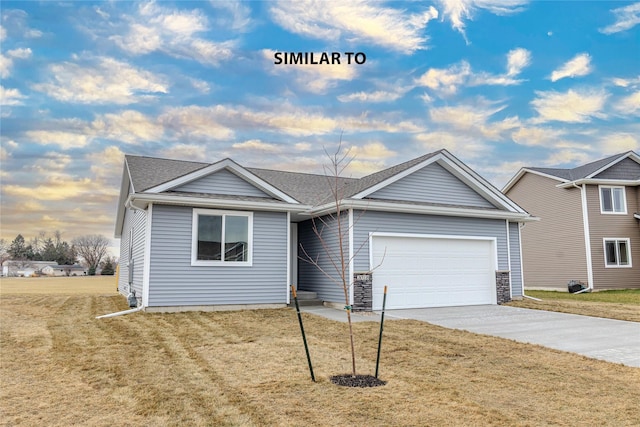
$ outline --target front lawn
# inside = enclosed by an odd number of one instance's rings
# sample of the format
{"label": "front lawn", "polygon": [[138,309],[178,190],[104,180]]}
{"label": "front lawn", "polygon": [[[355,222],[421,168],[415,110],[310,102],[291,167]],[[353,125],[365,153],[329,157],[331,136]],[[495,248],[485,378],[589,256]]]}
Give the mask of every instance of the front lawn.
{"label": "front lawn", "polygon": [[[191,426],[421,426],[429,425],[516,426],[560,425],[636,426],[640,417],[640,369],[619,365],[532,345],[448,329],[417,321],[393,320],[385,323],[380,376],[388,385],[366,389],[338,387],[329,381],[329,376],[349,372],[350,362],[346,324],[303,313],[317,383],[311,383],[296,316],[292,309],[202,313],[149,314],[143,312],[96,321],[95,316],[128,308],[124,296],[58,294],[24,295],[3,293],[0,308],[0,381],[0,418],[5,425],[90,426],[186,425]],[[374,373],[379,324],[373,322],[355,323],[359,373]]]}
{"label": "front lawn", "polygon": [[565,292],[543,291],[525,291],[526,295],[543,300],[539,301],[528,299],[513,301],[507,305],[518,307],[562,312],[623,320],[640,322],[640,290],[614,290],[576,294]]}

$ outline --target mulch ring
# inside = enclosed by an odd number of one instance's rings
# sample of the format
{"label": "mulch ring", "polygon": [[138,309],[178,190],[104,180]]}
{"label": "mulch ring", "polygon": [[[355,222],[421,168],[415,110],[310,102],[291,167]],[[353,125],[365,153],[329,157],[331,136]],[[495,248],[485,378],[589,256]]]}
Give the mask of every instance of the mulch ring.
{"label": "mulch ring", "polygon": [[330,377],[332,383],[340,386],[353,387],[376,387],[385,385],[387,381],[383,381],[371,375],[358,375],[354,376],[350,374],[346,374],[342,375],[338,375]]}

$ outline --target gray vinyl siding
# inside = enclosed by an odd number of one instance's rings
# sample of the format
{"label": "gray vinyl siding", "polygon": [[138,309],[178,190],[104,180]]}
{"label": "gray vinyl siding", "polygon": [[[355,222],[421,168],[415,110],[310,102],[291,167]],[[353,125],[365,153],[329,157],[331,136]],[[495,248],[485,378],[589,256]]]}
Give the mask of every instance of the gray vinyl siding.
{"label": "gray vinyl siding", "polygon": [[270,196],[238,176],[224,169],[198,179],[173,189],[173,191],[200,193],[206,193],[224,195],[255,196],[256,197],[270,197]]}
{"label": "gray vinyl siding", "polygon": [[520,253],[519,223],[509,223],[509,241],[511,270],[511,280],[512,298],[519,298],[523,296],[523,288],[521,264]]}
{"label": "gray vinyl siding", "polygon": [[633,180],[640,179],[640,164],[630,158],[626,158],[621,161],[597,175],[593,178],[604,179],[610,179]]}
{"label": "gray vinyl siding", "polygon": [[368,198],[432,203],[490,208],[496,207],[463,182],[437,163],[433,163],[371,194]]}
{"label": "gray vinyl siding", "polygon": [[[322,238],[327,249],[324,249],[320,240],[313,229],[313,220],[308,220],[298,224],[298,235],[299,247],[298,251],[299,261],[298,275],[299,279],[298,289],[316,292],[319,298],[325,301],[336,302],[345,302],[344,293],[340,283],[340,272],[335,268],[330,259],[328,252],[336,260],[336,264],[340,266],[339,255],[339,235],[335,226],[325,226],[322,232]],[[348,276],[348,215],[345,211],[341,218],[343,229],[343,245],[347,267],[346,275]],[[307,257],[301,248],[301,246],[311,259],[317,260],[320,266],[332,279],[328,278],[318,267],[309,263]],[[315,220],[319,230],[323,227],[321,221],[330,221],[326,216]]]}
{"label": "gray vinyl siding", "polygon": [[[125,295],[129,295],[129,269],[133,268],[133,275],[132,290],[134,290],[138,299],[142,299],[142,290],[144,277],[144,258],[147,216],[146,212],[137,210],[126,209],[123,230],[121,238],[121,245],[119,265],[118,289],[121,294]],[[129,264],[129,247],[130,231],[133,226],[132,264]]]}
{"label": "gray vinyl siding", "polygon": [[354,271],[366,271],[375,266],[370,266],[369,253],[369,233],[377,232],[466,236],[493,237],[497,239],[498,269],[508,269],[507,246],[507,240],[505,220],[495,219],[472,218],[425,215],[368,211],[363,214],[357,210],[354,214],[354,218],[358,218],[354,228],[354,256]]}
{"label": "gray vinyl siding", "polygon": [[192,222],[192,208],[176,206],[153,205],[151,240],[151,257],[149,287],[149,306],[176,306],[285,303],[288,291],[287,276],[287,234],[289,227],[286,213],[276,212],[253,212],[253,233],[252,266],[191,266]]}

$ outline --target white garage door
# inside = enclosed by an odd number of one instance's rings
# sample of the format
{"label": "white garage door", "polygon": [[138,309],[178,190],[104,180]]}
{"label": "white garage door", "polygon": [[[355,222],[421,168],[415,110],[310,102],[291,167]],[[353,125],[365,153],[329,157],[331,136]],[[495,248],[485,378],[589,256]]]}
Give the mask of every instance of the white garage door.
{"label": "white garage door", "polygon": [[384,285],[388,286],[386,308],[391,309],[491,304],[496,304],[495,271],[496,267],[494,241],[483,239],[400,236],[374,236],[372,238],[372,266],[380,265],[373,273],[373,310],[382,309],[383,291]]}

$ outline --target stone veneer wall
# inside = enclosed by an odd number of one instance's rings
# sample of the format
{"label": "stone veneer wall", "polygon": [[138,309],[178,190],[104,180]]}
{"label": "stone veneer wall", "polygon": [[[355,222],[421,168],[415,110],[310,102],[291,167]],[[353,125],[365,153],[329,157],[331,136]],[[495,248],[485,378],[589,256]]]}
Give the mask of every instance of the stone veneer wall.
{"label": "stone veneer wall", "polygon": [[510,271],[496,271],[496,281],[497,303],[500,304],[505,303],[511,301],[510,290]]}

